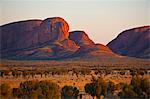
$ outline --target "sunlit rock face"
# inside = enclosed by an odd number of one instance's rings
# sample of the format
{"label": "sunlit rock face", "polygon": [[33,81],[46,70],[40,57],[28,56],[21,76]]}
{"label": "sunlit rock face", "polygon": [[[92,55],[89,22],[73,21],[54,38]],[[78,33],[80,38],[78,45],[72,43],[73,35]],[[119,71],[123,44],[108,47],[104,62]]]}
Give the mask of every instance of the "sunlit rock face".
{"label": "sunlit rock face", "polygon": [[104,53],[102,52],[108,53],[112,53],[112,51],[106,46],[102,44],[95,44],[84,31],[71,31],[73,32],[69,32],[69,39],[74,41],[79,47],[79,49],[72,55],[75,56],[81,56],[89,54],[89,56],[93,57],[98,55],[99,54],[95,54],[91,53],[94,52],[98,53],[96,52]]}
{"label": "sunlit rock face", "polygon": [[18,22],[12,23],[5,25],[4,25],[0,27],[1,31],[0,33],[1,35],[1,44],[0,49],[3,51],[7,50],[11,50],[24,49],[24,48],[36,46],[50,41],[62,41],[68,38],[69,32],[68,34],[69,27],[67,22],[63,19],[59,17],[52,17],[54,18],[49,18],[42,21],[43,20],[30,20]]}
{"label": "sunlit rock face", "polygon": [[101,50],[99,51],[111,52],[112,52],[109,47],[105,46],[107,45],[99,44],[95,44],[94,48],[97,49]]}
{"label": "sunlit rock face", "polygon": [[108,43],[107,46],[114,52],[122,55],[134,57],[141,58],[150,58],[150,26],[142,26],[144,27],[139,27],[131,29],[124,31],[118,35],[115,39]]}
{"label": "sunlit rock face", "polygon": [[37,59],[56,58],[66,56],[71,54],[76,51],[79,47],[74,41],[68,39],[69,33],[68,34],[69,29],[69,25],[68,24],[63,18],[57,17],[51,17],[53,18],[48,18],[44,20],[29,20],[16,22],[4,25],[0,27],[1,31],[0,33],[1,37],[1,40],[0,49],[2,53],[1,57],[9,57],[13,56],[13,58],[26,58]]}
{"label": "sunlit rock face", "polygon": [[64,49],[66,49],[72,51],[76,51],[79,47],[74,41],[67,39],[61,42],[61,43]]}
{"label": "sunlit rock face", "polygon": [[55,17],[53,18],[48,18],[43,21],[42,22],[40,27],[39,36],[39,42],[44,43],[42,42],[51,41],[62,41],[68,38],[69,33],[68,32],[69,30],[69,26],[67,22],[63,19],[59,17]]}
{"label": "sunlit rock face", "polygon": [[94,43],[88,36],[84,31],[71,31],[73,32],[69,32],[69,39],[75,41],[76,44],[80,46],[93,45]]}

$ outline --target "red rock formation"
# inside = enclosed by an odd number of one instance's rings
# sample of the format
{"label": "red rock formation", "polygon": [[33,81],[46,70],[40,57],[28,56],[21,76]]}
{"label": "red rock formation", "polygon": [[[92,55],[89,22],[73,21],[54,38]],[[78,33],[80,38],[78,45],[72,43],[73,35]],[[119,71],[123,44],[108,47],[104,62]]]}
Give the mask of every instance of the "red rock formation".
{"label": "red rock formation", "polygon": [[66,49],[71,51],[75,51],[80,47],[78,46],[77,46],[75,42],[71,40],[67,39],[61,42],[61,43],[64,49]]}
{"label": "red rock formation", "polygon": [[63,19],[59,17],[54,17],[52,18],[48,18],[42,21],[43,20],[32,20],[17,22],[8,24],[1,26],[0,27],[1,31],[0,34],[2,39],[0,49],[2,53],[2,58],[17,59],[58,59],[74,57],[74,56],[81,57],[81,55],[85,56],[88,55],[88,57],[93,57],[100,56],[101,58],[102,53],[106,53],[103,55],[109,57],[110,53],[112,53],[110,49],[106,46],[101,44],[95,44],[88,36],[84,31],[75,31],[68,33],[69,29],[69,26],[67,22]]}
{"label": "red rock formation", "polygon": [[67,23],[64,19],[57,17],[52,17],[54,18],[49,18],[43,21],[41,20],[30,20],[26,21],[18,22],[13,23],[1,26],[1,30],[0,35],[1,33],[2,42],[0,48],[3,51],[9,50],[7,51],[13,50],[24,49],[24,48],[36,46],[42,44],[46,42],[53,41],[62,41],[68,38],[69,32],[68,34],[69,27]]}
{"label": "red rock formation", "polygon": [[142,26],[144,27],[139,27],[131,29],[124,31],[121,33],[113,40],[109,43],[107,45],[113,52],[123,55],[128,56],[140,58],[150,58],[150,51],[147,50],[150,50],[150,26]]}
{"label": "red rock formation", "polygon": [[95,48],[99,49],[99,50],[108,52],[112,52],[108,47],[102,44],[95,44]]}
{"label": "red rock formation", "polygon": [[88,36],[84,31],[71,31],[73,32],[69,32],[69,39],[75,41],[76,44],[80,46],[93,45],[94,43]]}
{"label": "red rock formation", "polygon": [[[74,42],[79,46],[81,47],[72,55],[75,56],[82,56],[84,54],[85,55],[89,53],[97,51],[95,52],[99,51],[102,52],[104,52],[104,51],[109,53],[113,53],[112,52],[107,46],[100,44],[95,44],[88,36],[84,31],[72,31],[74,32],[69,32],[69,39],[74,40],[72,41],[76,41]],[[90,56],[94,56],[96,55],[92,55]]]}
{"label": "red rock formation", "polygon": [[[42,20],[26,20],[28,21],[24,21],[16,22],[12,23],[1,26],[0,28],[1,32],[0,30],[1,40],[0,49],[1,51],[8,50],[13,50],[21,48],[25,48],[30,45],[33,42],[30,42],[30,44],[25,43],[32,40],[30,39],[34,37],[24,38],[28,35],[32,35],[32,31],[41,24]],[[20,42],[22,43],[19,43]]]}
{"label": "red rock formation", "polygon": [[39,40],[41,43],[49,41],[62,41],[66,39],[68,39],[68,34],[69,36],[68,30],[69,32],[69,26],[67,22],[63,19],[59,17],[56,17],[52,18],[48,18],[43,21],[42,22],[40,27],[39,36]]}

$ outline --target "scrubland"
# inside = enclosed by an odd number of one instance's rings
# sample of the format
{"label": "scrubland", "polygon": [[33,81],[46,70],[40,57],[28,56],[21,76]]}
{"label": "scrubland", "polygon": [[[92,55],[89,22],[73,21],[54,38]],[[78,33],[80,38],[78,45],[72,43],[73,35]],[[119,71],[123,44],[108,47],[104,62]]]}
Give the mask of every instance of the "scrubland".
{"label": "scrubland", "polygon": [[134,76],[139,76],[143,79],[150,79],[150,66],[148,62],[142,62],[137,64],[133,62],[127,62],[129,63],[123,62],[113,63],[101,62],[97,62],[77,61],[11,61],[5,60],[1,62],[0,71],[0,85],[7,83],[12,89],[15,88],[19,88],[21,83],[28,81],[49,81],[58,84],[59,88],[61,89],[65,86],[74,86],[79,90],[79,94],[83,94],[82,98],[85,99],[84,95],[85,96],[88,97],[92,97],[93,96],[89,94],[91,93],[86,92],[85,89],[86,84],[89,84],[94,82],[92,81],[102,78],[106,82],[111,82],[115,85],[122,83],[129,85],[130,85],[132,80]]}

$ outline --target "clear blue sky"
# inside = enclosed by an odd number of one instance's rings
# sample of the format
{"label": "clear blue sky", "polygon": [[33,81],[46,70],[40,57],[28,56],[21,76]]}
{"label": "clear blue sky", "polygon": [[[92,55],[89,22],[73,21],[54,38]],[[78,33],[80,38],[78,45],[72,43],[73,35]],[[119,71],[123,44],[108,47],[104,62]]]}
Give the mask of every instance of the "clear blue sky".
{"label": "clear blue sky", "polygon": [[70,27],[70,31],[77,30],[84,30],[89,35],[91,39],[98,43],[106,44],[114,38],[122,31],[131,28],[146,25],[150,25],[150,19],[149,21],[150,15],[150,0],[0,0],[0,25],[16,21],[32,19],[44,19],[50,17],[58,16],[63,18],[69,23]]}

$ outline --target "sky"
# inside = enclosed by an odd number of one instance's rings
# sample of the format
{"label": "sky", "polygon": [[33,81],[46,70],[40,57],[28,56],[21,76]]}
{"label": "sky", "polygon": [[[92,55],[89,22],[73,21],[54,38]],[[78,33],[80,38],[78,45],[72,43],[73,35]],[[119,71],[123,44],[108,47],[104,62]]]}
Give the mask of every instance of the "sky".
{"label": "sky", "polygon": [[50,17],[59,17],[57,16],[64,18],[68,23],[70,27],[70,31],[78,30],[82,30],[86,32],[92,40],[98,43],[106,44],[116,37],[118,34],[127,29],[128,29],[141,26],[150,25],[150,0],[0,0],[0,25],[6,24],[12,22],[24,20],[35,19],[43,19],[43,20]]}

